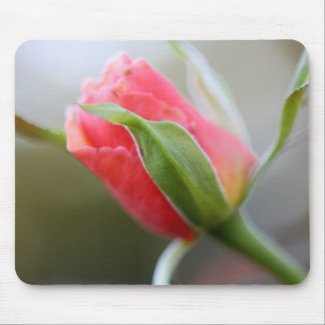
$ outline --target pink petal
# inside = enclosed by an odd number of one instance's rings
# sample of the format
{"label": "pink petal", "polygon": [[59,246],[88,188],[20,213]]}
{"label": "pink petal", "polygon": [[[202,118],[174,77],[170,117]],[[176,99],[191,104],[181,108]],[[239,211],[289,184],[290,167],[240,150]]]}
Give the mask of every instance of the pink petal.
{"label": "pink petal", "polygon": [[177,107],[185,113],[189,117],[196,118],[200,116],[193,106],[190,105],[181,95],[176,87],[164,76],[143,59],[138,59],[133,61],[129,68],[125,70],[123,77],[120,78],[116,84],[115,91],[126,94],[132,91],[147,93],[151,94],[159,100],[163,101],[170,106]]}
{"label": "pink petal", "polygon": [[196,128],[192,132],[192,133],[199,143],[210,159],[215,170],[223,185],[228,199],[231,204],[236,205],[240,200],[244,190],[248,182],[252,169],[255,165],[256,161],[255,155],[235,136],[222,128],[218,128],[210,122],[204,121],[205,122],[198,123]]}
{"label": "pink petal", "polygon": [[100,90],[104,97],[106,92],[101,91],[103,87],[105,89],[115,84],[123,75],[126,69],[132,64],[132,60],[126,53],[122,53],[112,58],[107,64],[102,74],[100,82],[90,79],[86,79],[82,86],[82,95],[78,102],[86,103],[90,103],[101,102],[105,102],[102,100],[100,100],[101,95],[99,94]]}

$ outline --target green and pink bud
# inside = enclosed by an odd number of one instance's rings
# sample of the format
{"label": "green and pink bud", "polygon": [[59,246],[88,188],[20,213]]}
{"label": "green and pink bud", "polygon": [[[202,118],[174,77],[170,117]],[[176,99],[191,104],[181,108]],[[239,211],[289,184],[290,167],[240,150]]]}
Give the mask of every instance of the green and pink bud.
{"label": "green and pink bud", "polygon": [[[133,60],[125,54],[121,54],[110,62],[105,69],[99,82],[89,80],[83,84],[81,97],[77,103],[84,104],[111,103],[116,104],[148,121],[168,121],[173,122],[185,129],[193,138],[206,156],[223,188],[225,198],[230,207],[236,207],[239,203],[250,179],[251,172],[256,165],[256,158],[252,151],[240,139],[223,128],[210,122],[203,116],[188,101],[183,98],[177,89],[170,81],[142,59]],[[131,216],[146,228],[160,235],[191,240],[197,236],[196,229],[181,216],[179,212],[157,185],[148,172],[141,158],[141,153],[134,138],[128,129],[123,126],[114,124],[89,113],[76,106],[69,109],[65,126],[68,150],[102,180],[113,195]]]}

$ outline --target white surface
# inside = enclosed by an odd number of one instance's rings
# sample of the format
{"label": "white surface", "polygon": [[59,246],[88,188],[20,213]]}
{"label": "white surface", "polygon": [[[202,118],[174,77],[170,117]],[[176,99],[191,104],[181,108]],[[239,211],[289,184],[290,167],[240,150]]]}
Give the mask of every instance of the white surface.
{"label": "white surface", "polygon": [[[243,323],[282,324],[322,324],[324,320],[323,308],[324,296],[324,148],[324,66],[323,1],[280,0],[268,1],[253,0],[203,1],[113,1],[92,0],[86,1],[59,0],[29,1],[0,1],[0,199],[0,323],[115,323],[170,323],[239,324]],[[210,287],[169,287],[63,286],[30,286],[23,283],[17,278],[14,269],[14,57],[16,49],[22,41],[32,39],[125,39],[138,39],[298,39],[309,49],[311,68],[310,109],[310,134],[311,154],[310,162],[311,244],[311,272],[306,281],[299,286],[289,287],[224,286]]]}

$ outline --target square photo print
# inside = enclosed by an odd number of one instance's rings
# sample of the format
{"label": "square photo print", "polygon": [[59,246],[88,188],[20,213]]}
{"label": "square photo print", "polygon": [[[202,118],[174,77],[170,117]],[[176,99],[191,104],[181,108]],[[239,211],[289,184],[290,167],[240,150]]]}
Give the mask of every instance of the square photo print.
{"label": "square photo print", "polygon": [[151,284],[155,285],[258,284],[298,284],[306,278],[309,270],[308,145],[308,122],[307,95],[309,83],[308,57],[304,45],[294,40],[254,41],[27,41],[18,48],[15,61],[16,147],[16,271],[19,278],[29,284]]}

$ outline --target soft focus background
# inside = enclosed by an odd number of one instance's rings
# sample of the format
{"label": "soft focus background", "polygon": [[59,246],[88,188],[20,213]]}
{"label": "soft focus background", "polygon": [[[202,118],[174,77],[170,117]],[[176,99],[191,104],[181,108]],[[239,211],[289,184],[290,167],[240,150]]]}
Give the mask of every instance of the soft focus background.
{"label": "soft focus background", "polygon": [[[16,149],[16,269],[19,276],[24,282],[40,284],[73,283],[149,284],[156,261],[169,240],[154,236],[142,229],[129,218],[108,194],[100,181],[70,155],[53,146],[30,142],[17,138]],[[28,120],[41,126],[62,129],[66,107],[78,99],[82,80],[87,77],[98,78],[105,62],[119,51],[125,51],[134,57],[143,57],[171,79],[187,98],[185,66],[174,54],[165,42],[131,41],[117,42],[51,41],[32,41],[23,44],[16,53],[16,113]],[[263,153],[273,139],[286,93],[296,65],[303,48],[299,43],[292,41],[202,41],[194,43],[206,56],[212,66],[224,76],[233,91],[240,110],[248,126],[254,148],[258,154]],[[258,184],[246,204],[247,211],[256,224],[284,247],[302,263],[309,266],[308,167],[308,136],[296,146],[279,157]],[[175,284],[275,283],[272,276],[214,240],[203,238],[183,260],[175,275]],[[295,130],[304,130],[307,126],[307,108],[303,107]]]}

